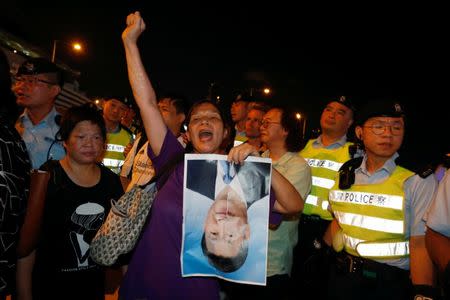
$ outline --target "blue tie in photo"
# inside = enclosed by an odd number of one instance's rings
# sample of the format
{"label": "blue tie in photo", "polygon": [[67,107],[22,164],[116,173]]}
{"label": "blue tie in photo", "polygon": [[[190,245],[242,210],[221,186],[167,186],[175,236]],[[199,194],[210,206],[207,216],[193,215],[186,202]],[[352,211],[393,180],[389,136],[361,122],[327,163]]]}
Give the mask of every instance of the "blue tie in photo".
{"label": "blue tie in photo", "polygon": [[230,173],[230,167],[231,167],[229,162],[225,161],[220,161],[221,164],[224,172],[223,179],[223,180],[225,184],[229,184],[232,180],[234,176],[232,177]]}

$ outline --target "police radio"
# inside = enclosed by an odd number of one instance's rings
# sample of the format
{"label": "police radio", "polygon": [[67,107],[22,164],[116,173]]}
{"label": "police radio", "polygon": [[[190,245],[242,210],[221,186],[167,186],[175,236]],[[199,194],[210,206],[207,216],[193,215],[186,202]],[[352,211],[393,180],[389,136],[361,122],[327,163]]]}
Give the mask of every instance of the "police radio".
{"label": "police radio", "polygon": [[340,169],[339,170],[339,189],[343,190],[348,189],[354,184],[355,180],[355,170],[361,165],[363,158],[364,157],[360,157],[352,159],[351,159],[342,165]]}

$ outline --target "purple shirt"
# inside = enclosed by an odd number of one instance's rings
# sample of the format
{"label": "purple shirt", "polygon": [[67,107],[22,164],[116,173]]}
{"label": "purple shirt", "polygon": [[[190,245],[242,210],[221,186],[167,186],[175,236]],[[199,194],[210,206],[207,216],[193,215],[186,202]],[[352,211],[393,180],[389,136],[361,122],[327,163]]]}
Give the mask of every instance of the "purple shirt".
{"label": "purple shirt", "polygon": [[[182,161],[176,167],[164,185],[159,191],[154,201],[149,221],[136,248],[120,289],[120,299],[219,299],[219,288],[218,279],[211,277],[181,277],[181,263],[180,259],[182,235],[183,189],[184,162]],[[157,172],[171,158],[184,151],[184,149],[170,131],[167,131],[159,156],[155,156],[149,147],[149,155]],[[275,223],[281,220],[280,214],[271,213],[270,223]],[[271,193],[271,207],[274,203],[274,198]]]}

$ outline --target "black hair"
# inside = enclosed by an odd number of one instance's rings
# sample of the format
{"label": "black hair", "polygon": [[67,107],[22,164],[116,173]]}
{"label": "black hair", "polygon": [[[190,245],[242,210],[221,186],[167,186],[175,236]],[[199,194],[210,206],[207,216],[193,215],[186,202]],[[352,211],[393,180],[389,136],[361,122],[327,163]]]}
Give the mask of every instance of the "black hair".
{"label": "black hair", "polygon": [[163,96],[158,99],[158,103],[164,99],[170,99],[170,102],[174,105],[177,114],[181,114],[182,113],[186,116],[187,116],[189,109],[189,103],[186,97],[177,94],[171,93],[170,93]]}
{"label": "black hair", "polygon": [[302,146],[302,134],[301,130],[300,123],[296,117],[295,112],[282,105],[278,105],[271,108],[272,109],[276,109],[281,111],[281,125],[288,133],[285,143],[286,143],[286,147],[289,152],[297,152],[301,150]]}
{"label": "black hair", "polygon": [[271,108],[271,106],[263,102],[255,102],[255,104],[248,110],[258,110],[264,113],[264,114],[268,112]]}
{"label": "black hair", "polygon": [[244,240],[241,248],[237,255],[233,257],[227,257],[216,255],[212,253],[207,249],[206,245],[205,234],[202,235],[201,245],[203,253],[208,259],[208,262],[212,265],[217,269],[223,272],[229,273],[237,270],[245,263],[248,253],[248,241]]}
{"label": "black hair", "polygon": [[106,141],[106,129],[104,120],[100,112],[96,109],[95,105],[85,104],[86,105],[72,107],[67,110],[61,120],[60,128],[57,134],[57,140],[62,141],[67,141],[71,133],[78,123],[84,121],[89,121],[99,127],[101,131],[102,138]]}

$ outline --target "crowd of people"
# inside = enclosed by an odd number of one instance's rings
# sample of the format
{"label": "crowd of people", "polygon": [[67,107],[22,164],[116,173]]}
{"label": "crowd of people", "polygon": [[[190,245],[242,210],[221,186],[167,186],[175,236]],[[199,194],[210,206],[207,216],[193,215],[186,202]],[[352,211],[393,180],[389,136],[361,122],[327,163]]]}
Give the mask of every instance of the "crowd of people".
{"label": "crowd of people", "polygon": [[[388,97],[367,102],[363,107],[356,107],[350,98],[342,96],[326,100],[320,119],[320,135],[306,142],[295,115],[285,106],[269,104],[244,94],[235,98],[228,112],[211,100],[201,100],[192,104],[183,96],[169,94],[158,98],[142,61],[137,41],[147,27],[139,12],[128,15],[122,37],[129,80],[136,106],[131,106],[128,98],[114,96],[106,99],[101,110],[89,105],[69,108],[61,115],[55,107],[55,100],[63,86],[62,72],[56,65],[43,58],[29,58],[20,66],[12,81],[7,58],[0,51],[0,201],[0,300],[10,296],[21,300],[50,298],[77,299],[105,299],[105,274],[112,270],[120,273],[119,299],[351,299],[450,299],[450,172],[442,165],[437,172],[414,172],[399,164],[397,160],[406,130],[406,114],[400,103]],[[214,277],[182,277],[180,256],[182,245],[184,164],[182,158],[186,153],[227,155],[228,166],[240,165],[250,156],[270,158],[272,162],[266,284],[262,286],[228,282]],[[116,199],[135,185],[145,184],[167,165],[173,165],[168,178],[157,181],[158,190],[146,225],[134,250],[111,268],[98,265],[89,256],[90,243],[111,209],[110,199]],[[32,169],[48,175],[41,216],[36,223],[36,241],[26,253],[17,250],[21,241],[32,237],[21,234],[21,228],[30,214],[28,203],[33,195]],[[224,267],[216,261],[228,261],[228,251],[219,251],[211,246],[211,227],[225,226],[212,212],[205,222],[203,252],[219,270]],[[213,198],[212,207],[240,197],[229,185]],[[239,199],[245,217],[249,204]],[[248,240],[249,231],[243,230],[243,241]],[[232,265],[226,272],[232,272],[240,266]],[[353,130],[355,139],[348,138]]]}

